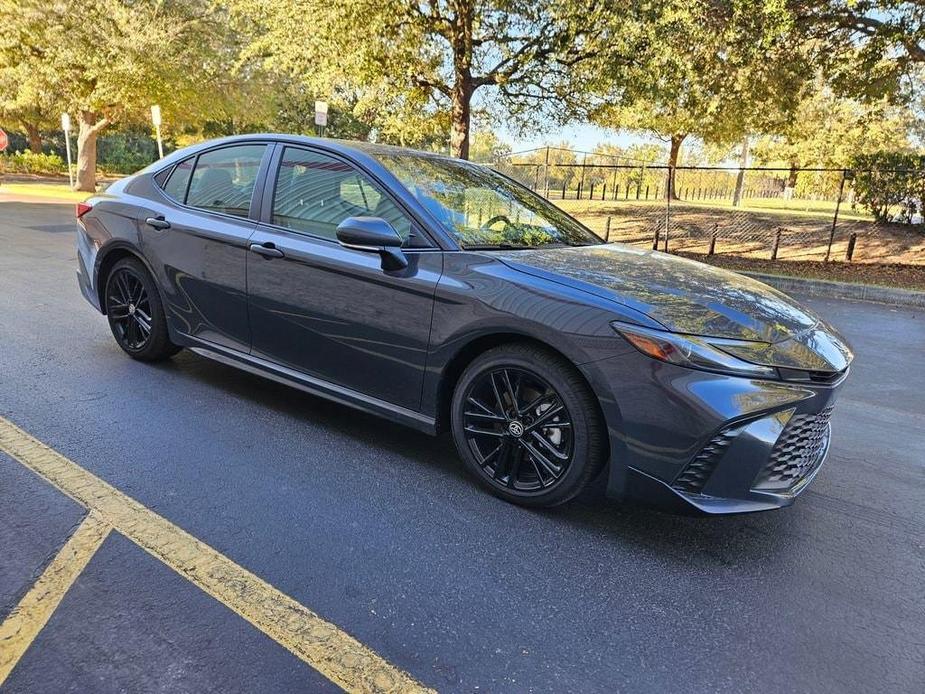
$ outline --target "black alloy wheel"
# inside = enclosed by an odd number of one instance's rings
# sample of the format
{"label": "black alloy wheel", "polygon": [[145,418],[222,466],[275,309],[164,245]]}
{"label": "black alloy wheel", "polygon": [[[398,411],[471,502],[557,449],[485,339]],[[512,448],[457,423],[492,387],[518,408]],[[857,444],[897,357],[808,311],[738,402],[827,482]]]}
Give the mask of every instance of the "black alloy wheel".
{"label": "black alloy wheel", "polygon": [[518,491],[536,491],[551,487],[557,483],[572,461],[572,420],[561,398],[550,385],[534,373],[519,368],[507,367],[483,372],[470,386],[465,401],[468,407],[463,411],[464,429],[467,443],[483,472],[496,484]]}
{"label": "black alloy wheel", "polygon": [[116,339],[125,350],[130,352],[142,350],[151,336],[152,322],[150,298],[141,279],[131,268],[122,267],[111,274],[107,294],[107,312],[110,317]]}
{"label": "black alloy wheel", "polygon": [[107,276],[105,296],[105,308],[114,339],[124,351],[134,358],[145,361],[154,361],[166,358],[178,352],[180,348],[170,342],[163,307],[154,281],[142,263],[133,257],[118,261]]}
{"label": "black alloy wheel", "polygon": [[574,497],[600,469],[603,457],[601,427],[592,395],[576,371],[557,355],[530,344],[516,344],[493,349],[472,363],[460,379],[453,403],[453,432],[460,454],[479,479],[496,494],[514,502],[538,506],[556,505]]}

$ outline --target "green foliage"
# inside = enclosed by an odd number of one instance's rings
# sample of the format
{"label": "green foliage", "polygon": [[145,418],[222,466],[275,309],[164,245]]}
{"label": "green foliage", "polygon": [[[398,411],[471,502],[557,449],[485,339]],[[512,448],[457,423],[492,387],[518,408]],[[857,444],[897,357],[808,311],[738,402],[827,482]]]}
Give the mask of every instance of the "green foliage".
{"label": "green foliage", "polygon": [[804,47],[793,39],[791,17],[784,4],[762,0],[722,0],[717,2],[671,3],[659,4],[646,24],[645,50],[634,56],[633,64],[612,63],[606,75],[613,81],[608,87],[610,97],[592,112],[592,119],[604,126],[647,131],[679,142],[691,134],[708,143],[726,144],[739,141],[751,132],[771,130],[795,106],[814,67],[804,59]]}
{"label": "green foliage", "polygon": [[851,163],[855,173],[854,187],[858,202],[871,212],[878,222],[894,221],[909,224],[918,216],[920,223],[925,223],[921,218],[925,212],[925,156],[899,152],[881,152],[856,156]]}
{"label": "green foliage", "polygon": [[232,4],[238,26],[251,38],[244,57],[268,72],[302,84],[308,94],[325,94],[329,102],[349,108],[356,119],[368,125],[380,140],[410,145],[434,144],[436,134],[446,144],[448,132],[456,154],[466,155],[473,93],[486,91],[485,110],[509,124],[533,123],[538,116],[565,118],[582,91],[580,84],[590,73],[578,68],[606,47],[622,45],[621,37],[628,35],[629,23],[605,38],[604,34],[613,26],[602,9],[588,9],[589,3],[524,0],[434,0],[425,4],[412,0],[358,0],[332,3],[328,0],[238,0]]}
{"label": "green foliage", "polygon": [[760,138],[753,147],[755,162],[765,165],[779,165],[799,167],[842,168],[848,167],[853,157],[879,151],[897,151],[911,149],[909,137],[912,123],[911,112],[890,103],[885,99],[868,102],[838,96],[821,82],[817,82],[815,88],[799,105],[791,118],[778,129],[776,134]]}
{"label": "green foliage", "polygon": [[0,171],[8,173],[14,173],[44,175],[54,175],[66,173],[66,164],[59,155],[42,153],[37,154],[25,149],[25,151],[17,151],[11,154],[0,155]]}

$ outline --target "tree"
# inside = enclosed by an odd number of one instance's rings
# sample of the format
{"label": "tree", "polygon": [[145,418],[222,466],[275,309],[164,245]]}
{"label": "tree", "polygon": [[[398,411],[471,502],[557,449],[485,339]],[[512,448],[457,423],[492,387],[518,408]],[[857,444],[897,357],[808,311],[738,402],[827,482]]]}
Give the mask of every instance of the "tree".
{"label": "tree", "polygon": [[839,168],[850,167],[853,158],[883,150],[898,151],[911,149],[909,135],[912,128],[912,114],[905,108],[891,104],[884,97],[874,103],[838,96],[829,88],[820,83],[800,104],[793,117],[773,135],[763,137],[755,144],[754,153],[757,160],[765,165],[780,164],[791,167],[787,190],[791,191],[796,188],[798,172],[802,167]]}
{"label": "tree", "polygon": [[[678,164],[682,144],[691,134],[710,144],[729,144],[742,141],[748,134],[770,129],[797,105],[813,68],[804,58],[804,48],[792,39],[790,15],[777,4],[756,0],[727,0],[718,2],[700,2],[679,6],[669,3],[647,25],[650,36],[647,49],[630,68],[618,64],[611,70],[618,88],[609,90],[613,97],[592,113],[593,120],[604,126],[646,131],[664,139],[669,145],[668,162],[672,169]],[[675,198],[673,176],[665,193]]]}
{"label": "tree", "polygon": [[224,37],[211,3],[201,0],[0,0],[5,20],[4,39],[0,47],[0,66],[31,75],[16,95],[21,99],[28,91],[53,96],[77,116],[77,190],[95,191],[96,145],[98,134],[113,122],[128,118],[143,120],[151,103],[162,103],[166,116],[178,118],[211,105],[218,99],[209,69],[221,62],[217,40]]}
{"label": "tree", "polygon": [[495,162],[510,155],[512,152],[511,146],[499,138],[497,134],[492,130],[488,128],[477,130],[472,138],[470,153],[472,160],[480,162]]}
{"label": "tree", "polygon": [[[30,150],[37,154],[42,152],[42,130],[57,127],[56,118],[59,111],[56,100],[33,75],[25,64],[7,65],[0,63],[0,117],[18,124],[25,132]],[[10,40],[0,35],[0,55],[3,50],[3,44]]]}
{"label": "tree", "polygon": [[825,66],[826,75],[841,94],[878,99],[886,95],[905,97],[910,76],[919,67],[925,64],[925,11],[921,2],[910,0],[787,0],[787,7],[793,18],[795,28],[806,42],[815,44],[819,62]]}
{"label": "tree", "polygon": [[[585,10],[586,3],[537,0],[357,0],[347,3],[332,3],[326,0],[265,0],[257,5],[249,0],[238,0],[234,9],[252,30],[250,57],[261,60],[270,69],[300,76],[313,93],[326,94],[333,100],[355,101],[354,112],[390,139],[413,139],[414,133],[445,117],[449,120],[450,150],[456,156],[468,158],[474,95],[492,89],[491,110],[509,122],[536,117],[538,111],[564,116],[583,91],[580,81],[593,73],[579,70],[580,65],[621,44],[618,35],[609,35],[601,10]],[[304,20],[311,17],[311,38],[306,40]]]}

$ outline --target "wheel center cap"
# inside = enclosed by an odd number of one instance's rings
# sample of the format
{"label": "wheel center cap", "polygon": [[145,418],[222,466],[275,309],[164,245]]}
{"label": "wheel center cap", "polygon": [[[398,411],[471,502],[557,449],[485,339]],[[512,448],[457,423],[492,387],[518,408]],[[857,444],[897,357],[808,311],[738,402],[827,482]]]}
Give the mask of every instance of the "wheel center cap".
{"label": "wheel center cap", "polygon": [[515,420],[508,423],[508,430],[511,435],[515,437],[521,437],[524,433],[524,425],[519,421]]}
{"label": "wheel center cap", "polygon": [[135,305],[130,303],[128,309],[128,311],[130,315],[134,315],[136,311],[136,309]]}

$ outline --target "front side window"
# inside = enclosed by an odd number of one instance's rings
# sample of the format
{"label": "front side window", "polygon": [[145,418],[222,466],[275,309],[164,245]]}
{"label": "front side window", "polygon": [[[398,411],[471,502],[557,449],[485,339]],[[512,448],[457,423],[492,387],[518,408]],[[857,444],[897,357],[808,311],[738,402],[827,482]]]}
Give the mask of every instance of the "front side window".
{"label": "front side window", "polygon": [[554,205],[525,188],[489,168],[443,157],[396,153],[378,155],[381,161],[459,242],[462,247],[472,249],[513,248],[590,245],[601,243],[601,239]]}
{"label": "front side window", "polygon": [[411,234],[411,222],[401,210],[364,175],[346,163],[319,153],[286,146],[280,165],[273,199],[272,220],[273,224],[335,240],[337,226],[345,219],[352,216],[370,216],[384,218],[406,241]]}
{"label": "front side window", "polygon": [[186,204],[192,206],[212,211],[244,217],[248,216],[251,199],[260,165],[266,146],[262,144],[246,144],[226,147],[201,154],[196,161],[189,186]]}

